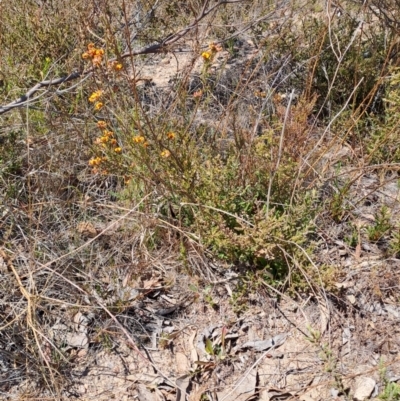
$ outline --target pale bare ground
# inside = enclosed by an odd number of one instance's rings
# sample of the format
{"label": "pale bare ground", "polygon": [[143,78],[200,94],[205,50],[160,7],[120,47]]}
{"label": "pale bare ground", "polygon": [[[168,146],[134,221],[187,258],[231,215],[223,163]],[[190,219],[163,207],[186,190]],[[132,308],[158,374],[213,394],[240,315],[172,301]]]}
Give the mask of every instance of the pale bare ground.
{"label": "pale bare ground", "polygon": [[[112,340],[112,346],[100,348],[72,349],[76,356],[77,367],[73,372],[74,380],[64,396],[82,400],[134,399],[145,400],[200,400],[206,395],[213,400],[269,400],[284,399],[309,401],[316,400],[346,400],[348,394],[354,395],[369,380],[379,383],[382,360],[386,364],[391,375],[395,376],[400,366],[397,354],[399,346],[395,331],[380,338],[378,334],[390,323],[394,324],[397,319],[394,312],[356,312],[351,299],[346,306],[342,305],[342,311],[330,300],[319,298],[318,302],[309,297],[297,302],[287,299],[280,302],[263,291],[253,296],[251,305],[240,317],[232,309],[230,294],[236,283],[235,279],[213,285],[206,295],[183,290],[190,286],[195,286],[196,282],[183,277],[178,284],[183,286],[179,292],[177,287],[168,294],[169,305],[181,305],[181,301],[188,302],[187,306],[166,316],[157,315],[161,295],[141,304],[132,320],[145,315],[153,322],[141,331],[133,326],[127,333],[121,333]],[[179,294],[184,294],[184,299],[179,299]],[[115,330],[110,323],[110,333]]]}

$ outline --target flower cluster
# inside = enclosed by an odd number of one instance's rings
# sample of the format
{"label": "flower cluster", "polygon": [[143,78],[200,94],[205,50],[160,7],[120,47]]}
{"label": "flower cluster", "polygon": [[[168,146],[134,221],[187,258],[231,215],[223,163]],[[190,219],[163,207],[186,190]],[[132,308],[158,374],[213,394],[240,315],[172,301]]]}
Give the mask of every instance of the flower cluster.
{"label": "flower cluster", "polygon": [[101,145],[104,148],[108,145],[114,146],[117,145],[117,141],[114,137],[114,133],[112,131],[104,130],[101,137],[97,138],[95,142],[97,145]]}
{"label": "flower cluster", "polygon": [[107,158],[103,156],[103,157],[98,156],[90,159],[88,163],[92,168],[93,173],[96,174],[98,173],[106,175],[109,172],[101,165],[103,165],[107,162]]}
{"label": "flower cluster", "polygon": [[101,103],[99,100],[103,95],[103,91],[102,90],[98,90],[94,92],[88,97],[89,102],[94,103],[94,110],[97,111],[101,109],[104,105],[102,101]]}
{"label": "flower cluster", "polygon": [[147,142],[145,137],[141,135],[137,135],[133,137],[132,140],[134,144],[138,144],[143,145],[146,149],[149,145],[149,143]]}
{"label": "flower cluster", "polygon": [[102,157],[96,156],[98,157],[92,158],[90,159],[88,164],[93,167],[97,166],[101,166],[99,165],[106,160],[104,157]]}
{"label": "flower cluster", "polygon": [[132,141],[137,144],[144,144],[145,142],[146,141],[144,136],[137,135],[132,138]]}
{"label": "flower cluster", "polygon": [[119,145],[118,147],[118,142],[116,138],[114,137],[114,133],[111,131],[107,129],[107,123],[104,121],[98,121],[97,124],[98,128],[102,129],[102,135],[98,138],[96,139],[95,143],[103,148],[112,147],[115,153],[122,153],[122,149]]}
{"label": "flower cluster", "polygon": [[213,42],[209,44],[209,49],[206,51],[202,52],[201,56],[205,62],[211,62],[213,59],[216,53],[222,50],[222,47]]}
{"label": "flower cluster", "polygon": [[82,54],[82,58],[86,60],[87,59],[91,60],[93,66],[98,67],[101,65],[104,54],[104,50],[100,48],[96,48],[94,44],[93,43],[89,43],[87,47],[88,49],[87,51]]}
{"label": "flower cluster", "polygon": [[98,101],[101,97],[103,95],[103,91],[102,90],[98,90],[94,92],[93,92],[90,96],[88,100],[89,100],[89,102],[93,103]]}
{"label": "flower cluster", "polygon": [[[100,147],[100,153],[106,154],[110,155],[109,151],[116,154],[120,154],[123,150],[121,146],[118,145],[118,142],[113,132],[107,129],[107,123],[101,120],[97,122],[97,127],[103,131],[100,137],[96,138],[95,144]],[[108,158],[104,156],[97,156],[89,160],[89,165],[93,168],[93,172],[96,173],[107,174],[105,169],[100,167],[100,165],[104,165],[108,160]]]}

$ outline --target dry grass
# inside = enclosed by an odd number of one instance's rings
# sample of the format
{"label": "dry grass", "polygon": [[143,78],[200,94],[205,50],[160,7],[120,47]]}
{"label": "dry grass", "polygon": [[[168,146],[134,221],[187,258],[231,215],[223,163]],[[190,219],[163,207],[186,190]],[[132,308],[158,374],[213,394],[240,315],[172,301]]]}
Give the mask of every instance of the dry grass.
{"label": "dry grass", "polygon": [[[62,400],[79,357],[79,348],[90,354],[122,333],[138,354],[142,336],[149,336],[140,323],[129,326],[133,306],[149,298],[186,290],[179,287],[182,276],[196,278],[199,287],[219,280],[230,268],[249,280],[231,296],[240,307],[250,302],[251,293],[265,284],[270,291],[312,294],[316,301],[338,291],[336,285],[349,271],[329,251],[339,241],[360,264],[367,251],[394,260],[400,253],[397,188],[399,99],[398,47],[395,2],[368,6],[347,0],[341,7],[301,1],[192,1],[122,2],[94,1],[85,7],[79,1],[26,2],[0,3],[0,105],[0,210],[1,218],[0,289],[0,392],[14,391],[27,399],[40,395]],[[84,333],[82,347],[59,335],[61,325],[66,333]],[[389,276],[373,291],[383,298],[392,292],[381,289],[397,280]],[[100,95],[94,102],[88,101],[93,92]],[[148,76],[156,70],[163,78]],[[83,59],[82,53],[99,50]]]}

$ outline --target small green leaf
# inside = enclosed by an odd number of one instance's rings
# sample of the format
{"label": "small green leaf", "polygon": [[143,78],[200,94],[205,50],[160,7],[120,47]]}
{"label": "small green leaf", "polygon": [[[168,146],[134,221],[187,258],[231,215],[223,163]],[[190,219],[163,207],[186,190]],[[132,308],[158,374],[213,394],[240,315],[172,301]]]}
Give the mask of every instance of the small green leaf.
{"label": "small green leaf", "polygon": [[206,344],[205,348],[206,352],[210,355],[214,355],[214,351],[212,342],[208,337],[206,340]]}
{"label": "small green leaf", "polygon": [[191,284],[189,284],[189,289],[194,292],[198,293],[199,292],[197,287],[195,285]]}

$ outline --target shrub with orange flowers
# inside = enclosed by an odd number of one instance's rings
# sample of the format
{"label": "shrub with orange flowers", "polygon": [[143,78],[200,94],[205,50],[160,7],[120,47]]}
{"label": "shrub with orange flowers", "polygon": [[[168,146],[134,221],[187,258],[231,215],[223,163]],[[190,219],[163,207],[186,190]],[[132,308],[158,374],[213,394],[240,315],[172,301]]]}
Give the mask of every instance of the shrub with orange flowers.
{"label": "shrub with orange flowers", "polygon": [[[279,143],[273,129],[256,137],[250,144],[245,137],[236,139],[228,138],[217,129],[200,126],[194,124],[193,111],[206,109],[215,89],[212,84],[210,68],[215,57],[223,49],[220,45],[213,42],[200,55],[204,61],[201,78],[201,85],[193,94],[189,103],[193,110],[186,110],[187,105],[179,110],[180,118],[175,117],[181,99],[177,96],[175,105],[160,115],[140,103],[140,89],[132,83],[133,96],[123,98],[121,103],[119,96],[125,89],[119,89],[119,81],[113,73],[123,69],[122,63],[115,61],[108,63],[106,70],[95,71],[96,89],[89,95],[89,102],[94,104],[94,111],[102,110],[107,101],[107,110],[101,112],[102,116],[95,124],[102,133],[94,139],[94,157],[88,161],[94,174],[112,174],[120,178],[128,196],[144,197],[149,196],[149,210],[161,201],[170,203],[180,210],[181,224],[193,224],[189,229],[193,229],[209,249],[214,250],[230,261],[244,260],[256,263],[258,259],[276,258],[283,261],[281,249],[287,252],[289,246],[281,241],[277,247],[272,241],[265,245],[265,239],[269,236],[279,237],[280,230],[285,227],[285,234],[291,242],[302,243],[297,238],[297,231],[304,233],[307,229],[301,220],[303,203],[295,210],[284,216],[290,219],[290,228],[286,230],[287,224],[280,215],[266,209],[263,205],[269,202],[283,203],[290,198],[291,179],[296,176],[294,163],[286,163],[279,172],[279,192],[270,186],[271,173],[276,167],[270,155],[279,154]],[[88,47],[87,57],[93,59],[99,56],[94,47]],[[266,98],[266,93],[261,90],[255,92],[253,87],[250,93],[257,98]],[[183,98],[191,92],[183,88],[178,96],[184,93]],[[293,254],[298,251],[293,248],[289,252]],[[226,150],[219,148],[227,143]],[[281,132],[282,128],[278,127],[275,132]],[[270,212],[269,219],[264,218]]]}

